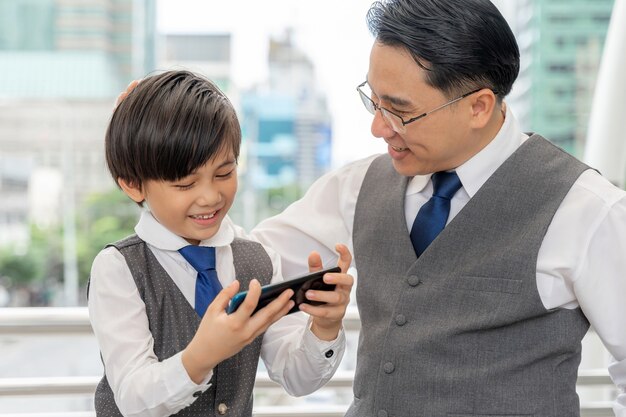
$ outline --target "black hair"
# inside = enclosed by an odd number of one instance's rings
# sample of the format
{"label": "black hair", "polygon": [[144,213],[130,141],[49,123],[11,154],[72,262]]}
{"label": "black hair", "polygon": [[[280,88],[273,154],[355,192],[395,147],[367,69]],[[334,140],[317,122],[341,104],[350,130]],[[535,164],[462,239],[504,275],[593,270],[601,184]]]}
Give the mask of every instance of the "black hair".
{"label": "black hair", "polygon": [[139,188],[147,180],[175,181],[189,175],[222,152],[232,150],[236,159],[239,155],[241,132],[236,113],[231,103],[215,84],[202,76],[186,71],[168,71],[142,80],[115,109],[107,130],[105,140],[105,151],[107,166],[115,182],[121,179]]}
{"label": "black hair", "polygon": [[426,82],[450,97],[478,88],[491,88],[501,99],[509,93],[519,72],[519,49],[512,31],[504,18],[495,6],[488,0],[382,0],[372,4],[367,15],[368,26],[377,41],[384,45],[404,48],[410,53],[417,64],[425,70]]}

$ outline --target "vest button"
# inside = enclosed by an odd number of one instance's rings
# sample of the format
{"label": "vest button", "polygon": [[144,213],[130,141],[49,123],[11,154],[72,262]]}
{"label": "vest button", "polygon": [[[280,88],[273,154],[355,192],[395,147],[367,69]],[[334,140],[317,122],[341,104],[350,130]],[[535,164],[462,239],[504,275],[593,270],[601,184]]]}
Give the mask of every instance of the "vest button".
{"label": "vest button", "polygon": [[334,351],[331,349],[327,350],[324,355],[326,358],[330,358],[334,355]]}
{"label": "vest button", "polygon": [[395,318],[395,323],[399,326],[403,326],[405,323],[406,325],[407,320],[405,316],[401,314],[398,314]]}
{"label": "vest button", "polygon": [[225,415],[227,412],[228,408],[226,404],[224,403],[220,403],[218,406],[218,413],[221,415]]}
{"label": "vest button", "polygon": [[408,277],[407,281],[410,286],[414,287],[420,284],[421,281],[418,276],[412,275]]}
{"label": "vest button", "polygon": [[377,414],[377,417],[388,417],[388,412],[385,410],[379,410]]}
{"label": "vest button", "polygon": [[395,368],[394,364],[392,362],[388,362],[384,364],[383,369],[385,373],[390,374],[394,372]]}

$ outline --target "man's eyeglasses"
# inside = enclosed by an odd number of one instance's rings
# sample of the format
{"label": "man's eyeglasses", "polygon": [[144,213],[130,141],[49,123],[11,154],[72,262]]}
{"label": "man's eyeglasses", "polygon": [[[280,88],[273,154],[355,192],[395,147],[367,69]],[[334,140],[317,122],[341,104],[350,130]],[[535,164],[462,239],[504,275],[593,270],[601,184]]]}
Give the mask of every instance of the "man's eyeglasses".
{"label": "man's eyeglasses", "polygon": [[406,133],[406,125],[423,118],[430,114],[448,106],[470,95],[482,90],[482,88],[475,89],[439,106],[432,110],[406,120],[399,115],[375,103],[363,90],[367,83],[366,81],[357,86],[357,90],[364,105],[368,112],[375,116],[376,111],[380,110],[383,117],[394,131],[401,134]]}

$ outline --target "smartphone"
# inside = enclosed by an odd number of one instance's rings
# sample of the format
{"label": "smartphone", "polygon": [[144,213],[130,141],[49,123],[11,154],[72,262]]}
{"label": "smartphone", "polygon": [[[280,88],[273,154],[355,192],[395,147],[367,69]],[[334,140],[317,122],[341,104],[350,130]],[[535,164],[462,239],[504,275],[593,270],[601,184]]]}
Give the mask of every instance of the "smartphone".
{"label": "smartphone", "polygon": [[[280,282],[263,286],[259,301],[257,306],[253,313],[264,307],[276,298],[286,289],[290,288],[295,292],[291,298],[295,303],[294,307],[286,314],[290,314],[299,311],[299,304],[306,303],[313,305],[319,305],[324,304],[323,302],[308,300],[306,299],[305,292],[310,289],[324,291],[332,291],[336,288],[334,284],[327,284],[323,282],[323,278],[324,274],[338,272],[342,270],[338,267],[334,267],[327,269],[310,273],[303,276]],[[243,291],[236,294],[231,300],[227,308],[227,313],[230,314],[236,310],[246,297],[248,291]]]}

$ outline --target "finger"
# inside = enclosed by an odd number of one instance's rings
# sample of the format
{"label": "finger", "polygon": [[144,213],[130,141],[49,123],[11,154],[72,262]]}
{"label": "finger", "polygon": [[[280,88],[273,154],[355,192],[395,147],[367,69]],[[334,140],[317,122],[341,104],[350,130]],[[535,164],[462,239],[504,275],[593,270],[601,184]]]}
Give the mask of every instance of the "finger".
{"label": "finger", "polygon": [[125,92],[123,92],[118,95],[114,104],[114,108],[115,108],[124,100],[127,95],[127,93]]}
{"label": "finger", "polygon": [[340,290],[330,291],[308,290],[305,294],[307,300],[314,301],[322,302],[328,305],[336,305],[344,303],[348,296],[345,291],[338,291]]}
{"label": "finger", "polygon": [[219,311],[225,310],[232,297],[239,291],[240,286],[239,281],[235,280],[235,281],[225,288],[221,290],[215,298],[210,304],[209,309],[215,309]]}
{"label": "finger", "polygon": [[244,300],[236,312],[240,316],[244,316],[248,317],[252,315],[255,309],[258,304],[259,298],[261,294],[261,286],[258,280],[254,279],[250,281],[248,292]]}
{"label": "finger", "polygon": [[275,314],[272,317],[270,321],[270,325],[274,323],[286,315],[292,309],[295,304],[294,300],[288,299],[287,303]]}
{"label": "finger", "polygon": [[291,298],[294,293],[292,289],[287,289],[266,306],[261,309],[257,314],[259,314],[262,316],[271,316],[278,313],[282,309],[291,302]]}
{"label": "finger", "polygon": [[[286,305],[267,322],[261,322],[260,327],[255,331],[253,339],[255,338],[264,332],[273,324],[279,320],[286,315],[292,309],[295,304],[294,300],[289,300]],[[253,318],[257,316],[256,313]]]}
{"label": "finger", "polygon": [[335,284],[336,286],[335,291],[342,291],[347,292],[351,291],[351,289],[354,283],[354,279],[352,275],[345,273],[327,273],[324,277],[324,282],[328,284]]}
{"label": "finger", "polygon": [[273,317],[280,314],[281,311],[285,309],[287,305],[293,305],[291,298],[293,295],[293,290],[287,289],[269,304],[261,309],[252,316],[251,325],[260,328],[273,322]]}
{"label": "finger", "polygon": [[347,272],[352,262],[352,256],[349,250],[346,245],[342,244],[338,244],[334,247],[339,254],[339,258],[338,265],[343,273]]}
{"label": "finger", "polygon": [[339,305],[331,306],[327,305],[323,305],[315,306],[305,303],[300,305],[300,310],[312,316],[313,317],[334,320],[341,320],[345,314],[345,306]]}
{"label": "finger", "polygon": [[141,80],[133,80],[127,86],[125,91],[119,94],[117,98],[115,103],[115,107],[117,107],[128,95],[132,90],[134,90]]}

